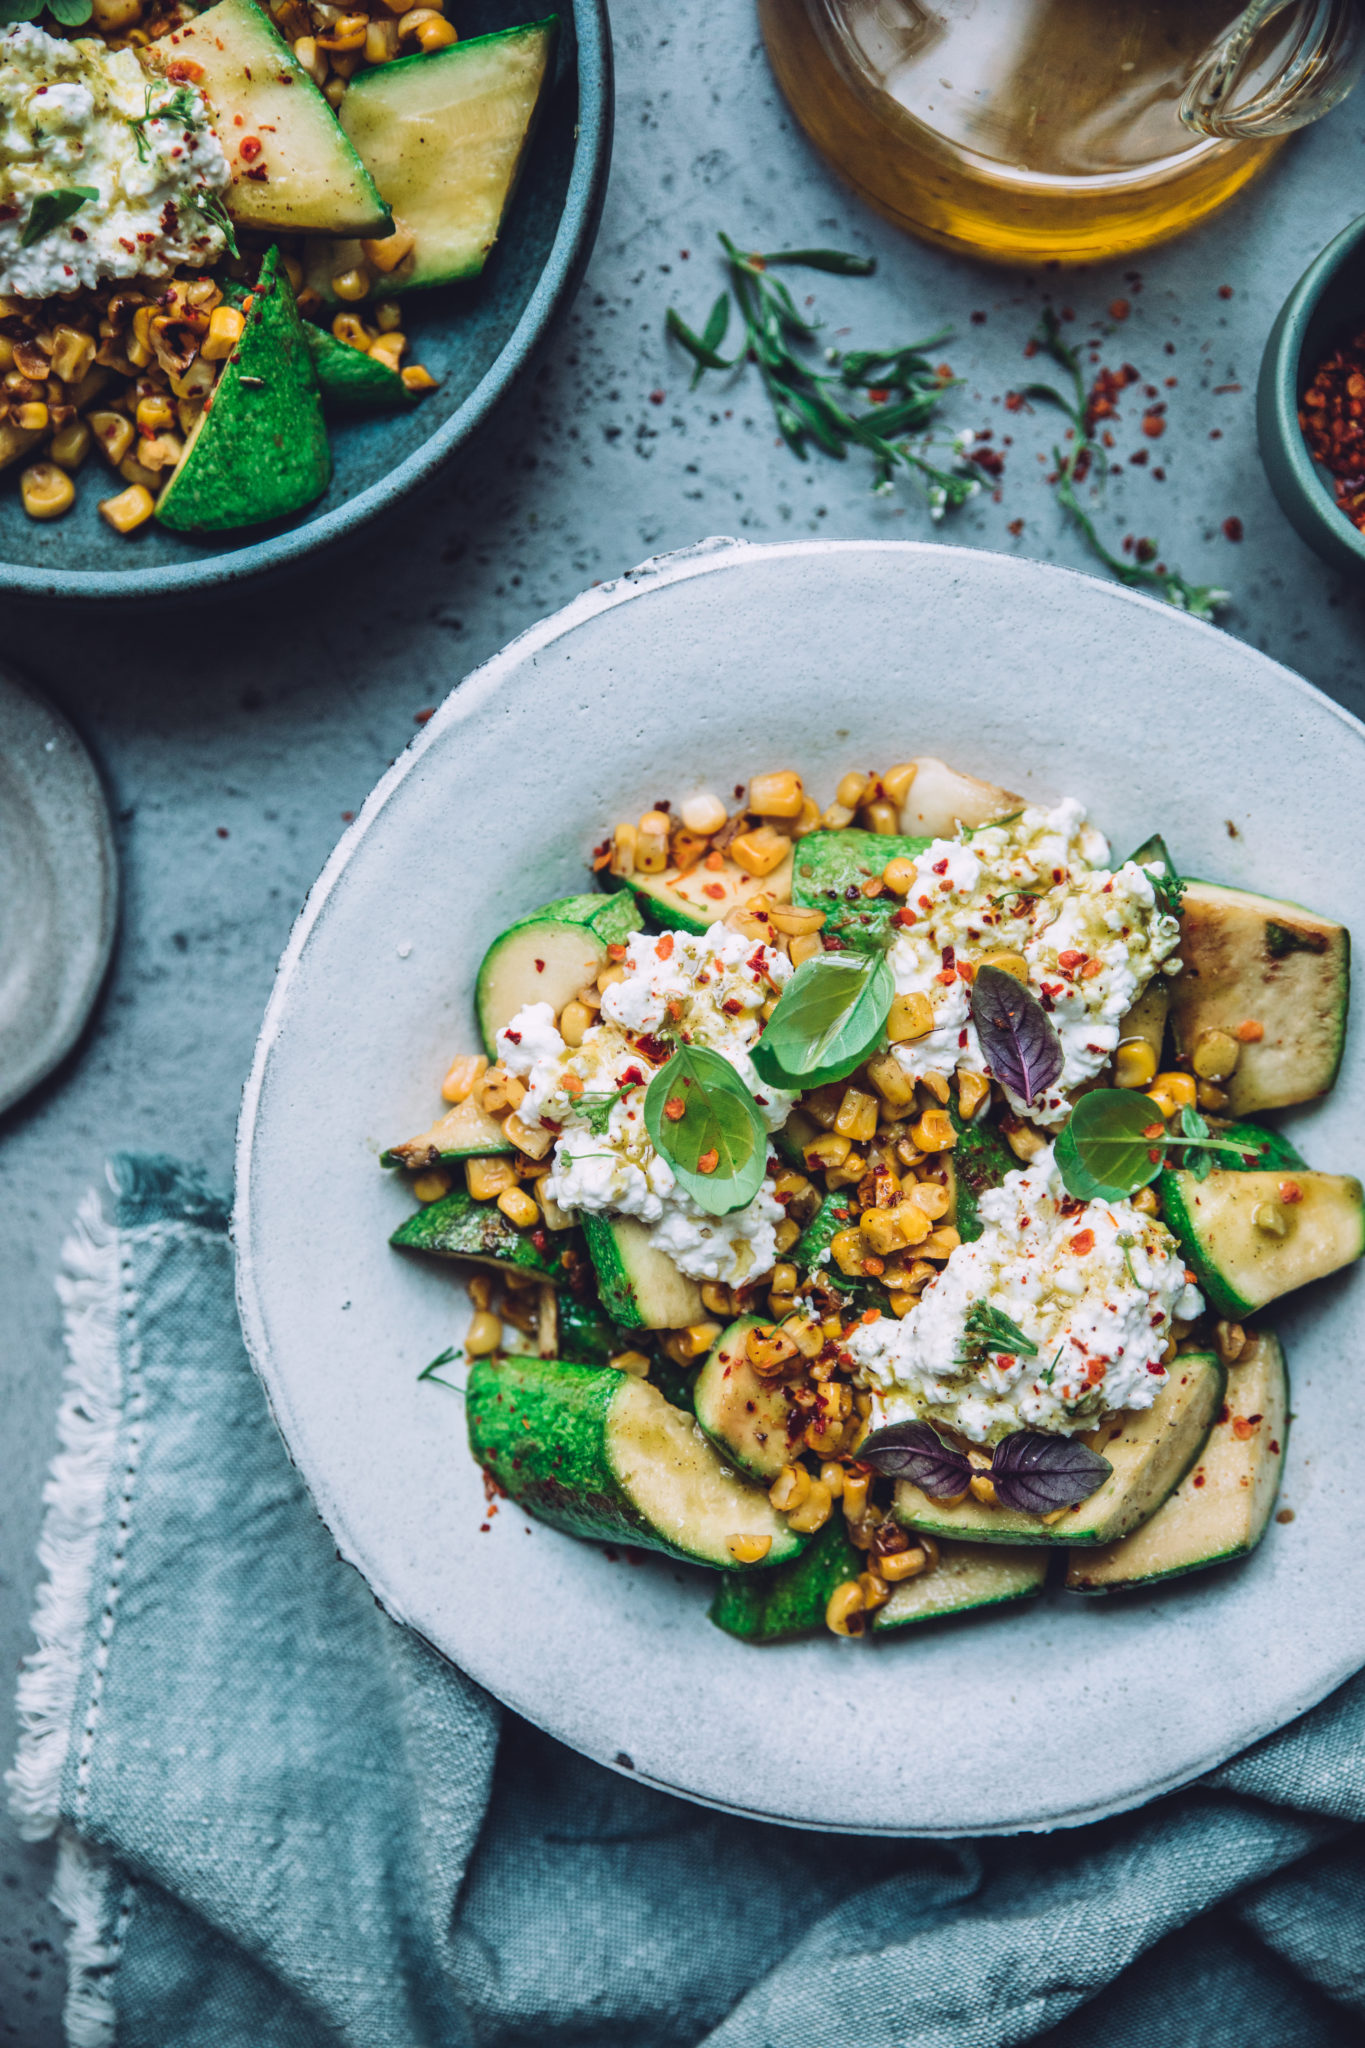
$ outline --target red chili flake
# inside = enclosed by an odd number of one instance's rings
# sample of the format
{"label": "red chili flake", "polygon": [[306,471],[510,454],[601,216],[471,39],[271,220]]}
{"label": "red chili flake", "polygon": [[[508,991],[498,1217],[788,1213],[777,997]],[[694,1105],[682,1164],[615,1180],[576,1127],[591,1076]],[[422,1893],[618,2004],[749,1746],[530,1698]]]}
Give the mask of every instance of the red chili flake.
{"label": "red chili flake", "polygon": [[1233,289],[1230,285],[1225,284],[1218,287],[1218,297],[1223,300],[1229,300],[1234,296]]}
{"label": "red chili flake", "polygon": [[941,962],[944,968],[952,968],[955,963],[955,948],[951,945],[945,945],[941,950]]}
{"label": "red chili flake", "polygon": [[632,1064],[626,1068],[620,1077],[618,1085],[622,1086],[639,1085],[643,1084],[644,1078],[642,1071],[638,1066]]}
{"label": "red chili flake", "polygon": [[699,1156],[697,1162],[697,1170],[704,1175],[709,1175],[715,1172],[719,1163],[719,1155],[717,1149],[711,1148]]}
{"label": "red chili flake", "polygon": [[1195,1473],[1191,1484],[1198,1489],[1202,1487],[1206,1484],[1204,1471],[1200,1470]]}
{"label": "red chili flake", "polygon": [[1058,957],[1059,966],[1064,970],[1071,971],[1084,964],[1088,956],[1083,952],[1071,948],[1060,953]]}
{"label": "red chili flake", "polygon": [[947,873],[949,863],[946,857],[932,865],[932,872],[937,875],[941,876]]}
{"label": "red chili flake", "polygon": [[424,726],[435,714],[435,706],[419,710],[414,716],[413,721],[416,726]]}
{"label": "red chili flake", "polygon": [[725,1013],[732,1016],[739,1015],[744,1006],[739,999],[732,997],[724,1001],[721,1006]]}
{"label": "red chili flake", "polygon": [[1225,519],[1222,524],[1222,530],[1227,540],[1237,543],[1242,541],[1244,534],[1243,522],[1240,517],[1233,515]]}
{"label": "red chili flake", "polygon": [[1303,1200],[1303,1191],[1299,1183],[1293,1180],[1284,1180],[1279,1185],[1278,1193],[1281,1202],[1287,1204],[1297,1204]]}
{"label": "red chili flake", "polygon": [[519,1045],[522,1041],[522,1034],[508,1027],[504,1032],[504,1036],[513,1043]]}
{"label": "red chili flake", "polygon": [[670,933],[664,933],[658,940],[656,944],[656,957],[663,961],[671,958],[674,948],[674,936]]}
{"label": "red chili flake", "polygon": [[1149,439],[1158,439],[1163,435],[1166,429],[1166,420],[1155,410],[1151,410],[1144,415],[1141,424],[1142,431]]}
{"label": "red chili flake", "polygon": [[670,1122],[678,1122],[686,1115],[686,1104],[683,1098],[679,1096],[671,1096],[666,1101],[664,1107],[664,1115]]}
{"label": "red chili flake", "polygon": [[666,394],[663,390],[654,390],[649,395],[649,402],[659,407],[665,402]]}
{"label": "red chili flake", "polygon": [[709,898],[716,901],[720,901],[724,899],[725,892],[724,885],[717,883],[703,884],[703,893]]}
{"label": "red chili flake", "polygon": [[1018,537],[1023,533],[1025,521],[1022,518],[1009,522],[1007,530],[1013,537]]}
{"label": "red chili flake", "polygon": [[1093,1229],[1087,1228],[1073,1235],[1069,1241],[1071,1250],[1078,1256],[1085,1256],[1094,1250],[1095,1238]]}
{"label": "red chili flake", "polygon": [[263,146],[258,137],[253,135],[244,137],[239,146],[239,155],[243,161],[250,163],[255,161],[261,154]]}
{"label": "red chili flake", "polygon": [[1160,1362],[1149,1362],[1147,1369],[1149,1373],[1155,1376],[1160,1376],[1164,1374],[1165,1368]]}
{"label": "red chili flake", "polygon": [[627,958],[627,948],[625,944],[619,943],[610,943],[607,948],[608,960],[614,964],[619,964]]}
{"label": "red chili flake", "polygon": [[1132,307],[1128,299],[1120,297],[1110,302],[1108,310],[1111,318],[1121,322],[1128,318]]}
{"label": "red chili flake", "polygon": [[537,973],[544,973],[546,962],[542,959],[538,958],[533,962]]}

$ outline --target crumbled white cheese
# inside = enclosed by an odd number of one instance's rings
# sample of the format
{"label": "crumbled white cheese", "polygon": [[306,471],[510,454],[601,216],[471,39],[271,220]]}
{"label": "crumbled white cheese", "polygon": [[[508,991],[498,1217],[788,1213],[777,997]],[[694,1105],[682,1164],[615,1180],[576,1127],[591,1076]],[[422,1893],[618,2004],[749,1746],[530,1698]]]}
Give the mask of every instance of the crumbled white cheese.
{"label": "crumbled white cheese", "polygon": [[[1078,1203],[1067,1196],[1050,1149],[980,1198],[982,1237],[955,1249],[942,1272],[905,1317],[860,1325],[847,1344],[874,1397],[875,1426],[918,1417],[948,1425],[975,1442],[992,1442],[1023,1427],[1070,1435],[1093,1427],[1103,1413],[1148,1408],[1167,1381],[1162,1361],[1173,1316],[1189,1322],[1203,1312],[1202,1296],[1186,1279],[1183,1258],[1168,1230],[1127,1201]],[[1036,1348],[1036,1356],[995,1352],[971,1363],[965,1324],[973,1304],[984,1303],[1006,1315]]]}
{"label": "crumbled white cheese", "polygon": [[957,969],[995,950],[1019,953],[1027,963],[1030,987],[1043,1003],[1060,1038],[1065,1062],[1057,1082],[1031,1107],[1010,1094],[1011,1108],[1043,1125],[1058,1126],[1069,1113],[1068,1092],[1098,1073],[1118,1045],[1120,1020],[1159,967],[1178,971],[1179,921],[1159,909],[1150,872],[1131,861],[1109,870],[1107,842],[1085,819],[1084,807],[1068,798],[1051,810],[1027,808],[1015,819],[935,842],[916,861],[916,878],[904,902],[901,927],[889,955],[898,994],[923,993],[934,1007],[934,1028],[923,1037],[895,1045],[898,1061],[914,1076],[988,1071],[970,1014],[967,983]]}
{"label": "crumbled white cheese", "polygon": [[[0,294],[37,299],[120,277],[166,277],[178,265],[203,266],[215,260],[227,246],[224,233],[203,207],[231,181],[229,165],[211,125],[208,104],[195,86],[148,79],[132,49],[113,52],[97,39],[63,40],[27,23],[0,32]],[[35,201],[44,193],[89,186],[98,194],[23,248]]]}
{"label": "crumbled white cheese", "polygon": [[[761,1082],[748,1056],[761,1027],[761,1011],[792,972],[784,954],[719,924],[704,934],[635,934],[627,944],[623,977],[603,993],[600,1022],[588,1029],[579,1048],[565,1046],[547,1003],[528,1004],[498,1036],[499,1058],[528,1085],[518,1116],[529,1125],[549,1126],[558,1132],[545,1191],[563,1209],[636,1216],[650,1227],[651,1240],[689,1276],[737,1285],[769,1271],[776,1258],[775,1229],[784,1214],[767,1184],[748,1207],[719,1219],[701,1210],[682,1190],[666,1161],[655,1152],[644,1126],[643,1105],[647,1082],[672,1053],[674,1038],[710,1048],[728,1060],[748,1085],[770,1132],[784,1124],[794,1097]],[[584,1110],[585,1099],[603,1099],[623,1087],[601,1135],[593,1131]]]}

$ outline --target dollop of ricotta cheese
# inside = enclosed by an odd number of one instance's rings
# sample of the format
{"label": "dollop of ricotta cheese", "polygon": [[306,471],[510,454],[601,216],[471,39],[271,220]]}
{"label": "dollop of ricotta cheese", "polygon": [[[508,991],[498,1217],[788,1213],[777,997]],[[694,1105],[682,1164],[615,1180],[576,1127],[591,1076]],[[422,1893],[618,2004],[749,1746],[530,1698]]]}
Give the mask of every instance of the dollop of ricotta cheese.
{"label": "dollop of ricotta cheese", "polygon": [[[0,33],[0,294],[30,299],[69,293],[108,278],[168,276],[177,265],[205,266],[227,247],[223,230],[203,205],[230,183],[230,168],[213,128],[207,101],[194,86],[149,79],[131,48],[114,53],[96,39],[60,40],[25,22]],[[42,195],[78,187],[96,191],[74,214],[22,246],[35,203]]]}
{"label": "dollop of ricotta cheese", "polygon": [[[627,944],[623,978],[603,991],[600,1022],[590,1027],[576,1049],[564,1044],[549,1003],[528,1004],[497,1037],[499,1060],[528,1086],[518,1113],[523,1122],[557,1132],[545,1191],[562,1209],[635,1216],[649,1226],[652,1242],[691,1277],[737,1286],[769,1271],[776,1259],[775,1231],[784,1214],[767,1182],[748,1206],[725,1217],[712,1217],[691,1200],[648,1138],[642,1110],[647,1083],[672,1053],[674,1039],[708,1047],[726,1059],[749,1087],[770,1132],[782,1126],[795,1098],[760,1081],[748,1055],[761,1030],[763,1005],[777,994],[793,970],[784,954],[719,924],[703,934],[635,934]],[[621,1089],[602,1130],[594,1130],[585,1107]]]}
{"label": "dollop of ricotta cheese", "polygon": [[1056,1083],[1030,1106],[1006,1090],[1014,1112],[1047,1127],[1063,1123],[1071,1110],[1067,1093],[1096,1074],[1116,1049],[1122,1017],[1159,967],[1178,970],[1179,921],[1162,910],[1152,883],[1160,865],[1149,870],[1131,861],[1111,870],[1108,845],[1077,801],[1067,798],[1052,809],[1026,808],[1015,818],[935,842],[920,856],[889,957],[897,993],[927,995],[935,1020],[927,1035],[895,1045],[896,1058],[913,1075],[989,1072],[970,1014],[967,974],[982,955],[999,951],[1018,953],[1027,964],[1029,985],[1050,1015],[1063,1047],[1064,1065]]}
{"label": "dollop of ricotta cheese", "polygon": [[[982,1236],[955,1249],[944,1268],[902,1320],[886,1318],[856,1328],[846,1344],[874,1398],[874,1426],[920,1418],[945,1424],[976,1443],[992,1443],[1024,1427],[1070,1436],[1093,1427],[1104,1413],[1149,1408],[1168,1379],[1162,1360],[1174,1317],[1191,1322],[1204,1305],[1170,1232],[1127,1200],[1080,1203],[1067,1196],[1050,1148],[980,1198]],[[967,1317],[979,1302],[1004,1313],[1036,1348],[1032,1356],[988,1349],[967,1336]]]}

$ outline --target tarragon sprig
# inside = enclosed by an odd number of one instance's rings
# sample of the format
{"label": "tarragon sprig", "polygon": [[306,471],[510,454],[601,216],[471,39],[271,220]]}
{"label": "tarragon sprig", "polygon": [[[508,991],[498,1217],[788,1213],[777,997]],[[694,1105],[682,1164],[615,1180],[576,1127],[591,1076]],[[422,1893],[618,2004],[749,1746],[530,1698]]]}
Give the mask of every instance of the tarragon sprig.
{"label": "tarragon sprig", "polygon": [[[871,276],[875,260],[831,249],[796,249],[764,254],[743,252],[725,233],[720,234],[730,287],[715,300],[703,330],[697,334],[672,307],[666,315],[667,331],[693,359],[692,389],[708,371],[731,371],[747,360],[759,367],[783,440],[804,461],[812,444],[839,461],[855,446],[873,457],[875,491],[891,491],[895,474],[909,472],[925,493],[933,516],[966,503],[981,487],[966,458],[968,436],[952,438],[936,461],[937,445],[925,431],[947,390],[960,381],[940,374],[926,354],[949,337],[944,332],[892,350],[824,351],[825,369],[816,368],[808,354],[819,342],[820,328],[801,311],[785,281],[771,273],[784,267],[808,268],[844,277]],[[721,355],[731,320],[731,294],[744,330],[743,344],[732,357]]]}

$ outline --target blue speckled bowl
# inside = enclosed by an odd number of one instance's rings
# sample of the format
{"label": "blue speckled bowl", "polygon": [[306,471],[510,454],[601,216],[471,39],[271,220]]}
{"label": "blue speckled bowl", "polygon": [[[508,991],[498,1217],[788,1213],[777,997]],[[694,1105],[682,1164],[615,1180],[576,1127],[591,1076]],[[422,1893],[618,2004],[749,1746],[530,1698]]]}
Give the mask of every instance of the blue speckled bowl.
{"label": "blue speckled bowl", "polygon": [[[96,456],[78,481],[78,505],[66,518],[49,524],[31,521],[22,510],[13,473],[0,475],[0,592],[36,598],[144,600],[221,587],[300,560],[378,516],[448,461],[520,375],[577,287],[594,239],[608,173],[612,126],[612,60],[606,0],[560,0],[562,30],[554,84],[500,242],[480,280],[419,295],[410,302],[412,355],[441,379],[440,388],[404,415],[332,423],[334,476],[325,496],[294,521],[199,541],[168,532],[152,521],[131,538],[114,534],[97,515],[97,499],[111,493],[110,474]],[[535,0],[461,0],[458,25],[467,37],[538,17]]]}

